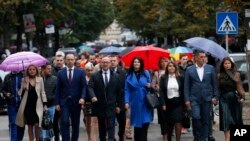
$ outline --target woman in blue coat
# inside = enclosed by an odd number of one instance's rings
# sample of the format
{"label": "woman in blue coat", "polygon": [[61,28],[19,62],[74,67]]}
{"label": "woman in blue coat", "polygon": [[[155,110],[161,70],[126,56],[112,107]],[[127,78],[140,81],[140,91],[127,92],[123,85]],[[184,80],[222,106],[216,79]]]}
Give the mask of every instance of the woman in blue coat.
{"label": "woman in blue coat", "polygon": [[142,59],[138,57],[135,57],[132,61],[131,65],[126,78],[125,85],[125,108],[128,109],[130,108],[130,123],[134,128],[134,140],[137,141],[147,141],[147,135],[149,124],[153,119],[153,109],[150,108],[147,103],[146,98],[147,91],[151,88],[150,83],[151,85],[150,75],[149,71],[144,70],[144,64]]}

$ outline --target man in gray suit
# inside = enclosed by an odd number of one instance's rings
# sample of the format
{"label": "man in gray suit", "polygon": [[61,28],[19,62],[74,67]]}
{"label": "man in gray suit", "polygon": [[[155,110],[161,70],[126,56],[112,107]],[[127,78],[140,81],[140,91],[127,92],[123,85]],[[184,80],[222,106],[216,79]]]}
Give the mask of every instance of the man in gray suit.
{"label": "man in gray suit", "polygon": [[219,95],[217,86],[216,81],[216,75],[214,67],[205,63],[205,59],[206,55],[204,52],[200,51],[194,51],[194,54],[195,64],[187,68],[185,75],[184,95],[185,99],[185,104],[187,108],[191,109],[192,114],[193,132],[194,137],[194,141],[207,141],[208,139],[208,134],[209,124],[211,116],[210,114],[211,108],[211,103],[216,104],[218,99],[218,95]]}

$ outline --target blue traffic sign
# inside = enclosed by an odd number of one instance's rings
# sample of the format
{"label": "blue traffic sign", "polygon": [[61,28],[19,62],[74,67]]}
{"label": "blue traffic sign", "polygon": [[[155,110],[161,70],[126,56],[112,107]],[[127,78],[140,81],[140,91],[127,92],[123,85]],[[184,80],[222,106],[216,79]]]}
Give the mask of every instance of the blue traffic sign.
{"label": "blue traffic sign", "polygon": [[238,13],[236,12],[217,12],[216,15],[216,33],[219,34],[238,34]]}

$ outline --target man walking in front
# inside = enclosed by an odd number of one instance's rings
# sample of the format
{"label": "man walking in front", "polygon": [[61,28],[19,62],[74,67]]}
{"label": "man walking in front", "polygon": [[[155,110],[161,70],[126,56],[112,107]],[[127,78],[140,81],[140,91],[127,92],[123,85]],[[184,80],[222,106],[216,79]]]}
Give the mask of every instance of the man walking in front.
{"label": "man walking in front", "polygon": [[[61,116],[60,129],[62,137],[62,141],[78,141],[79,134],[80,116],[81,107],[84,103],[84,99],[86,94],[86,82],[85,75],[84,71],[78,68],[74,67],[75,59],[75,58],[74,54],[67,54],[66,57],[66,67],[64,68],[60,71],[59,72],[57,76],[56,98],[56,109],[61,112]],[[70,122],[71,120],[72,130],[72,135],[70,140],[70,132],[69,130]]]}
{"label": "man walking in front", "polygon": [[91,97],[91,101],[94,103],[93,106],[92,114],[98,117],[99,136],[100,140],[101,141],[106,141],[106,136],[108,132],[108,141],[114,141],[115,129],[115,119],[116,113],[120,113],[120,108],[125,105],[123,103],[122,105],[122,100],[120,94],[121,94],[120,90],[120,85],[119,76],[115,73],[110,70],[110,58],[106,57],[103,57],[101,61],[101,70],[95,73],[91,78],[89,82],[88,88],[90,97]]}
{"label": "man walking in front", "polygon": [[187,69],[185,73],[185,79],[184,92],[185,104],[192,112],[192,119],[193,129],[194,141],[207,141],[208,139],[208,132],[210,119],[211,103],[215,104],[217,103],[218,95],[218,91],[216,81],[216,76],[214,67],[205,63],[205,59],[206,55],[204,52],[200,51],[194,51],[195,63],[195,65],[193,65],[188,68]]}

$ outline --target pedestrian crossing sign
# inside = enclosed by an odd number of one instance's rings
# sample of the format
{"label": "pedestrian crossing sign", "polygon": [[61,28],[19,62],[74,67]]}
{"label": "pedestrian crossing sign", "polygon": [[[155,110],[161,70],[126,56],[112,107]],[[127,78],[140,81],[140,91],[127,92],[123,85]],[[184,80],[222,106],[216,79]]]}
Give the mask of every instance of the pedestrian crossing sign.
{"label": "pedestrian crossing sign", "polygon": [[238,13],[236,12],[217,12],[216,15],[216,33],[219,34],[238,34]]}

